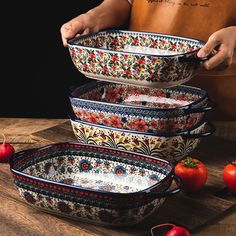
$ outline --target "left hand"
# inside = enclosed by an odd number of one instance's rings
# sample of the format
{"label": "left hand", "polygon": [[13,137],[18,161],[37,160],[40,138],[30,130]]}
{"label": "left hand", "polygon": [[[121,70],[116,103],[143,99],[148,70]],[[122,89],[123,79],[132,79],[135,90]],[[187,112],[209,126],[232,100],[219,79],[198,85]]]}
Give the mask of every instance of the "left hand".
{"label": "left hand", "polygon": [[217,69],[222,69],[222,65],[224,69],[228,67],[232,64],[234,50],[236,46],[236,26],[230,26],[232,27],[223,28],[215,32],[211,35],[206,43],[199,51],[197,55],[199,57],[205,57],[211,54],[214,56],[211,56],[209,60],[208,60],[203,63],[203,67],[207,70],[212,70],[213,68]]}

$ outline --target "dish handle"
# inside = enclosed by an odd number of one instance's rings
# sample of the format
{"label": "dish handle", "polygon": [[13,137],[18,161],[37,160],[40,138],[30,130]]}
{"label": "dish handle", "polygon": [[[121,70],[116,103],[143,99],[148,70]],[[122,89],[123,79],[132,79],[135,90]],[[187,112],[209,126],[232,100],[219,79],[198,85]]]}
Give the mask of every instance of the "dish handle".
{"label": "dish handle", "polygon": [[164,198],[167,197],[174,195],[180,192],[182,188],[182,179],[181,181],[180,177],[175,174],[172,175],[172,180],[174,180],[177,186],[175,188],[167,190],[168,191],[162,192],[150,192],[147,194],[151,194],[161,198],[164,197]]}
{"label": "dish handle", "polygon": [[15,159],[16,159],[16,157],[27,154],[28,153],[32,152],[38,149],[36,148],[30,148],[32,149],[23,150],[18,152],[11,156],[8,163],[9,163],[10,167],[12,167]]}
{"label": "dish handle", "polygon": [[211,53],[205,57],[198,57],[196,51],[195,53],[189,54],[188,53],[184,55],[178,57],[178,61],[181,62],[197,63],[202,63],[210,59],[213,55],[213,53]]}
{"label": "dish handle", "polygon": [[190,107],[185,110],[185,114],[188,115],[186,114],[196,113],[200,113],[210,111],[216,107],[215,102],[214,102],[210,99],[209,98],[208,103],[206,106],[195,108]]}
{"label": "dish handle", "polygon": [[182,138],[186,138],[187,139],[191,138],[196,139],[203,138],[211,135],[215,132],[216,128],[215,127],[212,123],[208,122],[206,122],[205,127],[206,125],[206,129],[203,130],[205,131],[198,133],[193,133],[189,132],[189,131],[183,134],[181,134]]}

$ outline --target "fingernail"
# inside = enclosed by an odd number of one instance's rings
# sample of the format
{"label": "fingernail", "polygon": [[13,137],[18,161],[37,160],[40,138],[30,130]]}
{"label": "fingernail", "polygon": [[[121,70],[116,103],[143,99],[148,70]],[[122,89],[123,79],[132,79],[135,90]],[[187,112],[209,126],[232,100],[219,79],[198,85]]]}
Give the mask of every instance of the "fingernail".
{"label": "fingernail", "polygon": [[206,55],[207,54],[203,51],[199,51],[197,55],[199,57],[205,57]]}

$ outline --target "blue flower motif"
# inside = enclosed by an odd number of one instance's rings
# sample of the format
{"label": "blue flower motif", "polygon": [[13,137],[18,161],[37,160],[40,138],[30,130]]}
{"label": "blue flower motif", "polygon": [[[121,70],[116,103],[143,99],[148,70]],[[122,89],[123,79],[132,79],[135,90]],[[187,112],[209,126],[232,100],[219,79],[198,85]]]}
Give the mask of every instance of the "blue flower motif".
{"label": "blue flower motif", "polygon": [[119,176],[123,176],[126,175],[126,171],[125,167],[119,165],[115,167],[114,172],[115,174]]}
{"label": "blue flower motif", "polygon": [[81,160],[79,163],[79,167],[80,171],[86,172],[92,169],[93,168],[90,161],[83,159],[85,160]]}

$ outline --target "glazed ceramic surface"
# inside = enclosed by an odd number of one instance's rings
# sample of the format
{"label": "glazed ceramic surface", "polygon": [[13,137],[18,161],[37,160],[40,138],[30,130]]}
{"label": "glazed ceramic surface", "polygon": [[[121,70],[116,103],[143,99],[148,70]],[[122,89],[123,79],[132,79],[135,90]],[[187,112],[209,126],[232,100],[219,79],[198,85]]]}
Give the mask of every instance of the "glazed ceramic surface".
{"label": "glazed ceramic surface", "polygon": [[13,174],[15,184],[19,191],[21,196],[28,204],[52,213],[74,218],[80,220],[103,225],[113,225],[117,226],[134,224],[139,222],[154,212],[164,201],[165,197],[173,195],[180,191],[179,186],[174,189],[170,190],[169,189],[173,180],[180,184],[179,179],[173,174],[173,165],[167,161],[145,155],[109,148],[104,148],[92,145],[85,145],[77,143],[57,143],[50,145],[35,149],[27,150],[17,153],[11,158],[10,163],[11,170]]}
{"label": "glazed ceramic surface", "polygon": [[75,135],[77,139],[80,143],[111,147],[116,148],[123,150],[133,151],[139,153],[149,155],[155,157],[159,157],[172,162],[176,162],[180,160],[192,152],[198,145],[203,137],[206,137],[210,135],[215,131],[214,127],[211,123],[207,122],[203,122],[197,126],[187,131],[174,134],[159,135],[155,134],[127,130],[104,126],[90,123],[79,120],[72,117],[70,119],[73,130]]}
{"label": "glazed ceramic surface", "polygon": [[125,84],[129,84],[147,87],[155,87],[162,88],[175,86],[188,81],[196,74],[200,64],[200,60],[197,56],[197,51],[205,44],[202,41],[194,39],[154,33],[130,31],[110,30],[88,35],[78,37],[68,40],[68,47],[71,58],[76,68],[87,77],[94,79]]}
{"label": "glazed ceramic surface", "polygon": [[104,125],[119,128],[144,132],[159,133],[173,133],[188,130],[194,126],[202,120],[206,112],[212,109],[212,105],[210,105],[209,98],[205,90],[194,87],[181,85],[173,88],[164,89],[152,88],[146,88],[98,81],[94,81],[73,89],[72,90],[69,95],[70,102],[74,113],[78,119],[91,123]]}

